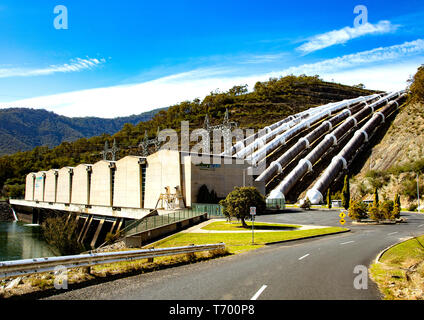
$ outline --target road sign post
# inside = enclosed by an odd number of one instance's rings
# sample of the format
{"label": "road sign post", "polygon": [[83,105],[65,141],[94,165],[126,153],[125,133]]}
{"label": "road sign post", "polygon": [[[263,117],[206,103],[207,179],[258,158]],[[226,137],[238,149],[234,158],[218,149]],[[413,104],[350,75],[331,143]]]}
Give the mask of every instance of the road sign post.
{"label": "road sign post", "polygon": [[256,213],[256,207],[250,207],[250,212],[252,223],[252,244],[254,244],[254,220]]}

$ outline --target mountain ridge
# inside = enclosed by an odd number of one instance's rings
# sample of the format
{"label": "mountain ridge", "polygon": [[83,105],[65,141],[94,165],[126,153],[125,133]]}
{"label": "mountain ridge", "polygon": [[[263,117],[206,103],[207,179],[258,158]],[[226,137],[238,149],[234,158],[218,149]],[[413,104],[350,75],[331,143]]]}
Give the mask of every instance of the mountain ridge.
{"label": "mountain ridge", "polygon": [[113,134],[121,130],[125,123],[129,123],[134,125],[142,121],[148,121],[158,112],[166,108],[156,109],[136,115],[124,117],[111,118],[89,117],[67,117],[44,109],[22,108],[5,108],[0,110],[0,156],[33,149],[38,146],[47,146],[51,148],[56,146],[63,142],[71,142],[81,138],[88,138],[104,134]]}

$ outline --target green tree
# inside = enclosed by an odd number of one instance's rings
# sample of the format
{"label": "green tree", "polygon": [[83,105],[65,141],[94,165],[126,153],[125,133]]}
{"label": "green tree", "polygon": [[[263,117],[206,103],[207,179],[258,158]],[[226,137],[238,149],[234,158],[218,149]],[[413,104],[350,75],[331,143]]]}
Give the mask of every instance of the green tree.
{"label": "green tree", "polygon": [[197,203],[210,203],[210,193],[207,186],[204,183],[199,189],[197,196]]}
{"label": "green tree", "polygon": [[327,205],[330,210],[332,208],[331,195],[330,189],[328,189],[327,196]]}
{"label": "green tree", "polygon": [[379,203],[378,189],[376,186],[374,193],[374,197],[373,206],[374,204],[377,208]]}
{"label": "green tree", "polygon": [[344,181],[344,185],[342,191],[342,206],[346,209],[348,209],[350,204],[350,190],[349,179],[347,175],[345,175]]}
{"label": "green tree", "polygon": [[230,216],[235,217],[239,220],[241,220],[243,227],[248,227],[245,221],[246,218],[250,216],[250,207],[256,207],[257,214],[264,211],[266,206],[265,199],[255,187],[235,187],[234,190],[229,193],[225,199],[220,201],[220,203],[224,208],[225,213]]}

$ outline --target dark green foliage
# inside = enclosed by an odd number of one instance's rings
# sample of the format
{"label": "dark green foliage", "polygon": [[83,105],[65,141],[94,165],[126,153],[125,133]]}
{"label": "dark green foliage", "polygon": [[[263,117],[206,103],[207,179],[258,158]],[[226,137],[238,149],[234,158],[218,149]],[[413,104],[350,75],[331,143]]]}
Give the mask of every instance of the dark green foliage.
{"label": "dark green foliage", "polygon": [[219,202],[224,208],[225,214],[236,218],[241,221],[242,225],[246,227],[245,219],[250,216],[250,207],[256,207],[256,212],[258,214],[264,211],[266,206],[265,199],[259,192],[255,187],[235,187],[233,191],[229,193],[225,199]]}
{"label": "dark green foliage", "polygon": [[347,175],[346,175],[344,179],[344,186],[343,186],[341,198],[342,202],[342,208],[343,206],[346,210],[347,209],[349,208],[350,200],[350,190],[349,179]]}
{"label": "dark green foliage", "polygon": [[77,238],[77,223],[75,219],[71,218],[68,220],[66,216],[57,215],[52,217],[47,218],[42,225],[42,232],[43,236],[48,244],[60,255],[67,255],[78,254],[85,250],[82,244],[78,243]]}
{"label": "dark green foliage", "polygon": [[204,183],[199,189],[197,196],[197,203],[209,203],[210,195],[209,191],[206,185]]}
{"label": "dark green foliage", "polygon": [[327,194],[327,205],[330,210],[332,207],[331,198],[331,194],[330,189],[328,189]]}
{"label": "dark green foliage", "polygon": [[375,188],[374,196],[373,205],[378,206],[379,202],[378,189],[379,188]]}

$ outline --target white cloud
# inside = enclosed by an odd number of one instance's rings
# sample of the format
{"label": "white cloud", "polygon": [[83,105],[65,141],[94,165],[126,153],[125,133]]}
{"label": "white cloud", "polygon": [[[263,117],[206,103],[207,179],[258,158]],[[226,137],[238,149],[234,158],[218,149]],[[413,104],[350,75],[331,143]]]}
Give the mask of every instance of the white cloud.
{"label": "white cloud", "polygon": [[48,75],[56,73],[61,73],[76,72],[93,68],[100,64],[104,63],[105,59],[88,58],[84,59],[81,58],[71,59],[70,63],[66,63],[61,65],[51,65],[47,67],[43,68],[34,68],[30,69],[26,68],[0,68],[0,78],[15,77],[22,77],[37,76]]}
{"label": "white cloud", "polygon": [[176,74],[150,81],[128,85],[117,86],[79,91],[21,100],[9,103],[1,103],[1,107],[21,107],[44,108],[68,116],[87,116],[110,117],[122,116],[144,112],[156,108],[169,106],[185,100],[191,100],[197,97],[202,98],[215,89],[226,90],[235,85],[248,84],[251,90],[257,81],[264,81],[271,77],[277,77],[292,74],[298,75],[303,74],[313,75],[318,74],[329,82],[333,79],[338,82],[349,84],[365,84],[367,88],[378,89],[386,91],[405,88],[407,79],[414,73],[423,60],[424,48],[424,40],[419,39],[414,41],[388,47],[383,47],[325,60],[315,63],[288,68],[284,70],[266,73],[258,73],[247,76],[234,76],[241,73],[233,66],[229,68],[218,68],[198,69]]}
{"label": "white cloud", "polygon": [[396,30],[400,26],[396,25],[392,25],[389,21],[384,20],[379,22],[376,24],[372,24],[368,22],[357,27],[352,28],[348,26],[338,30],[334,30],[329,32],[313,36],[308,41],[297,48],[300,51],[305,54],[309,53],[338,44],[343,44],[347,42],[352,39],[367,35],[378,34],[382,34],[392,32]]}

